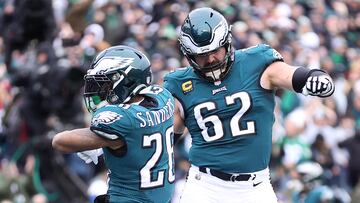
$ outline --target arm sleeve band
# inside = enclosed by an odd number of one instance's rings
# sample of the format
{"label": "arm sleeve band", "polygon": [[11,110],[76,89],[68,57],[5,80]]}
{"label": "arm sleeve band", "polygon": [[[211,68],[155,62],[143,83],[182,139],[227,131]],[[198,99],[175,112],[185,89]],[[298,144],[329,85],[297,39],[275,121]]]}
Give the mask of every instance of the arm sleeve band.
{"label": "arm sleeve band", "polygon": [[300,67],[296,69],[293,75],[292,82],[293,88],[296,92],[301,93],[303,88],[306,84],[308,77],[313,76],[325,75],[328,74],[324,71],[320,69],[310,69],[302,67]]}
{"label": "arm sleeve band", "polygon": [[292,85],[295,92],[301,93],[304,86],[305,86],[307,79],[310,74],[310,69],[302,67],[300,67],[295,70],[295,71],[292,78]]}

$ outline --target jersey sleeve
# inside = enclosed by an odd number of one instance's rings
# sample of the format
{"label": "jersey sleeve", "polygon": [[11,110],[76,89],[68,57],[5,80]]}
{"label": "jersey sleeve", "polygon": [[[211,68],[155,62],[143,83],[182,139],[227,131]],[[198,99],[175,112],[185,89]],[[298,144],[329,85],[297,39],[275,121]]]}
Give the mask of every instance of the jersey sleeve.
{"label": "jersey sleeve", "polygon": [[168,73],[164,78],[164,80],[163,87],[171,93],[174,97],[178,98],[179,96],[179,87],[176,77],[177,77],[177,73],[175,72],[170,72],[172,73]]}
{"label": "jersey sleeve", "polygon": [[106,106],[97,110],[94,115],[91,121],[90,130],[94,132],[97,135],[103,138],[111,140],[122,139],[132,131],[132,123],[124,109],[120,107],[116,106]]}
{"label": "jersey sleeve", "polygon": [[266,67],[277,61],[283,61],[283,58],[281,54],[270,46],[265,44],[260,44],[259,47],[262,52],[265,63],[265,67]]}
{"label": "jersey sleeve", "polygon": [[163,87],[167,89],[170,92],[174,92],[175,86],[174,78],[172,77],[171,73],[169,73],[165,75],[164,80]]}
{"label": "jersey sleeve", "polygon": [[262,73],[268,66],[277,61],[283,61],[283,58],[280,53],[268,45],[264,44],[258,44],[258,45],[250,47],[240,50],[240,52],[236,52],[235,57],[238,57],[238,60],[241,60],[243,64],[245,64],[249,67],[252,69],[248,68],[244,71],[249,72],[249,74],[254,74],[258,72]]}

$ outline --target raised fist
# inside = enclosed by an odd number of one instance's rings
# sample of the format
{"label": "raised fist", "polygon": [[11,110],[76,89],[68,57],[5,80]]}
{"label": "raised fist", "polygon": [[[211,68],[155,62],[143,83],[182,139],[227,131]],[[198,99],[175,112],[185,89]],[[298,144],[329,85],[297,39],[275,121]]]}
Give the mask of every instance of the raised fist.
{"label": "raised fist", "polygon": [[330,76],[324,73],[317,75],[313,75],[309,77],[308,78],[305,86],[303,89],[302,93],[305,95],[309,95],[321,97],[326,97],[330,96],[334,93],[335,87],[335,86]]}

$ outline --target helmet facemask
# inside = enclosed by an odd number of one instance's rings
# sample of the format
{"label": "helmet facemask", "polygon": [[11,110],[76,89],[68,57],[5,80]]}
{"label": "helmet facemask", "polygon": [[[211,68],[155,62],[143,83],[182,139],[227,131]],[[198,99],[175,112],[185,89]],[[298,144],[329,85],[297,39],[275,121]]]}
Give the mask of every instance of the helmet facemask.
{"label": "helmet facemask", "polygon": [[[223,60],[205,66],[201,66],[197,63],[195,59],[196,55],[190,55],[186,54],[185,56],[186,56],[190,64],[194,69],[196,73],[207,80],[211,82],[219,81],[225,78],[230,70],[233,62],[234,60],[234,52],[232,47],[230,43],[228,43],[223,46],[226,50],[226,54]],[[208,53],[204,53],[205,55],[215,51],[217,50],[217,49]]]}
{"label": "helmet facemask", "polygon": [[109,104],[119,104],[128,102],[132,98],[138,94],[141,90],[147,87],[147,84],[139,84],[142,82],[139,80],[135,80],[127,75],[125,71],[119,69],[116,73],[103,75],[89,75],[85,76],[85,88],[84,97],[86,106],[89,112],[95,112],[99,108],[104,105]]}
{"label": "helmet facemask", "polygon": [[111,94],[112,90],[113,83],[110,79],[105,76],[107,75],[87,75],[84,77],[85,83],[84,98],[86,107],[88,111],[92,113],[95,112],[98,107],[99,109],[101,103],[105,105],[106,102],[109,94]]}

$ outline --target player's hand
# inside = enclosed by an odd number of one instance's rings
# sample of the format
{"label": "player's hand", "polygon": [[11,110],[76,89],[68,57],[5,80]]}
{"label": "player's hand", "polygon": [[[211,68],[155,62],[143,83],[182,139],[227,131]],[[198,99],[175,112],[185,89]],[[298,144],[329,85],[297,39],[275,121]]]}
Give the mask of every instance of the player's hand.
{"label": "player's hand", "polygon": [[332,95],[334,93],[335,87],[335,86],[330,76],[326,74],[322,74],[320,75],[310,76],[307,80],[305,87],[303,89],[302,94],[307,95],[323,97],[327,97]]}
{"label": "player's hand", "polygon": [[98,157],[103,154],[103,152],[101,148],[98,149],[90,150],[79,152],[77,152],[77,156],[81,158],[86,164],[88,164],[92,162],[96,165],[98,162]]}

